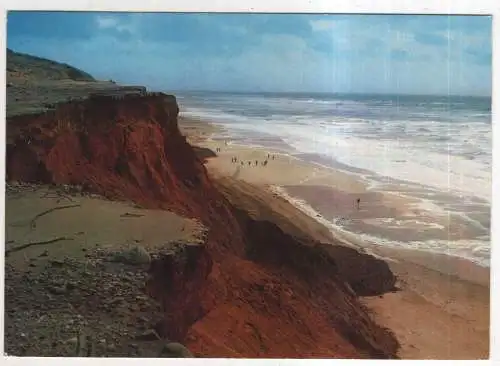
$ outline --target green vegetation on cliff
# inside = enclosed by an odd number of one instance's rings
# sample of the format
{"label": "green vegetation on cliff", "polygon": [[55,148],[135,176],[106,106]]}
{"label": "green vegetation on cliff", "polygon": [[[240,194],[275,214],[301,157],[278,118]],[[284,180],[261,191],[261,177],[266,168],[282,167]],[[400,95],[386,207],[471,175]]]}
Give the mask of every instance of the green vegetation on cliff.
{"label": "green vegetation on cliff", "polygon": [[26,54],[20,53],[7,49],[7,72],[9,76],[32,79],[55,80],[66,80],[64,79],[79,81],[95,81],[95,79],[89,74],[70,65]]}

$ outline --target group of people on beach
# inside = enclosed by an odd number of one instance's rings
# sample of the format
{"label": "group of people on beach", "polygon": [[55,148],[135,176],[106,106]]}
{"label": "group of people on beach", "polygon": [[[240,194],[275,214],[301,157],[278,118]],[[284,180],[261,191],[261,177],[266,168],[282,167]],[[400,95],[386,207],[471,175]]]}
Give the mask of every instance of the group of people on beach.
{"label": "group of people on beach", "polygon": [[[253,161],[249,160],[245,162],[244,160],[239,160],[238,156],[232,156],[231,159],[231,163],[236,164],[239,162],[242,167],[246,166],[250,167],[253,166],[257,167],[259,164],[259,160],[255,160]],[[268,152],[266,159],[260,162],[261,166],[267,166],[269,160],[275,160],[275,155],[273,154],[269,154]],[[358,211],[360,210],[360,198],[357,198],[355,202],[355,206]],[[216,147],[216,152],[221,152],[221,148],[220,147]],[[225,143],[226,147],[228,144],[226,141]]]}
{"label": "group of people on beach", "polygon": [[249,167],[254,166],[259,166],[259,163],[260,163],[261,166],[267,166],[269,159],[275,160],[275,155],[267,154],[267,159],[264,160],[260,162],[259,162],[259,160],[250,161],[252,160],[247,161],[239,160],[238,157],[235,156],[231,157],[231,163],[236,163],[240,162],[240,165],[243,166],[248,165]]}
{"label": "group of people on beach", "polygon": [[[221,148],[220,147],[216,147],[216,152],[220,153],[221,152]],[[227,146],[228,146],[228,142],[226,141],[224,141],[224,145]]]}
{"label": "group of people on beach", "polygon": [[[240,165],[243,166],[248,165],[249,167],[254,166],[258,166],[259,164],[259,160],[251,161],[252,160],[247,161],[239,160],[239,158],[235,156],[234,156],[232,157],[231,158],[231,163],[236,163],[240,162]],[[267,159],[264,160],[260,162],[260,165],[266,167],[269,161],[270,160],[275,160],[275,157],[276,158],[274,154],[270,154],[268,153],[267,155]],[[218,153],[222,152],[220,147],[216,147],[216,152]],[[226,142],[223,143],[227,146],[229,144]]]}
{"label": "group of people on beach", "polygon": [[[245,164],[245,161],[240,161],[240,165],[243,166],[247,165],[250,166],[258,166],[260,161],[256,160],[255,160],[252,165],[252,161],[247,161]],[[238,158],[236,157],[232,157],[231,160],[232,163],[238,163]],[[266,159],[260,163],[263,166],[267,166],[268,162],[268,160]]]}

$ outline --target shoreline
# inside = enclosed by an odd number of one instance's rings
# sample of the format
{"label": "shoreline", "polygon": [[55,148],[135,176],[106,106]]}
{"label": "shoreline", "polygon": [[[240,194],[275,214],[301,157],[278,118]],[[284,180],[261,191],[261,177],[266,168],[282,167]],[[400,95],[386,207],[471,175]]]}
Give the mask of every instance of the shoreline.
{"label": "shoreline", "polygon": [[[371,242],[368,235],[363,237],[368,239],[363,242],[365,243],[369,240],[369,244],[361,245],[362,240],[353,234],[339,226],[337,226],[328,221],[306,202],[297,197],[291,195],[284,191],[285,187],[277,186],[272,188],[273,192],[277,192],[285,199],[304,213],[317,221],[332,231],[332,234],[334,238],[349,242],[348,245],[364,250],[374,251],[388,251],[390,252],[399,251],[411,253],[413,252],[420,253],[425,253],[429,255],[436,255],[448,257],[453,259],[466,261],[472,265],[488,270],[490,270],[490,265],[483,264],[468,257],[464,257],[457,254],[447,253],[437,250],[414,248],[398,246],[376,243],[373,241],[380,238],[373,238]],[[376,253],[371,253],[376,255]]]}
{"label": "shoreline", "polygon": [[[396,190],[383,180],[375,193],[366,172],[323,167],[296,153],[293,141],[256,132],[236,131],[228,124],[224,130],[200,120],[191,124],[180,116],[176,96],[149,92],[143,87],[119,87],[93,92],[101,84],[82,89],[72,82],[54,82],[41,89],[31,84],[9,85],[9,102],[21,115],[8,117],[6,217],[6,346],[12,355],[55,356],[180,357],[411,359],[481,359],[489,356],[489,271],[448,256],[377,248],[356,233],[380,234],[425,239],[431,232],[419,233],[422,227],[460,237],[476,234],[465,230],[460,221],[444,224],[433,217],[423,220],[418,198],[404,197],[405,185]],[[45,113],[26,115],[49,96],[63,102],[48,105]],[[465,218],[481,221],[481,213],[463,203]],[[309,213],[286,196],[288,192],[310,204]],[[26,54],[19,61],[21,68],[37,60]],[[34,79],[42,82],[49,75],[43,67]],[[329,145],[321,133],[315,140]],[[394,230],[393,224],[403,225],[405,231]],[[377,151],[375,165],[382,163]],[[354,236],[343,235],[337,226]]]}
{"label": "shoreline", "polygon": [[[226,140],[227,144],[218,155],[227,160],[232,152],[252,161],[251,170],[247,166],[239,167],[216,159],[208,161],[208,166],[213,171],[220,171],[222,176],[229,174],[251,183],[263,186],[282,197],[330,230],[334,238],[356,248],[426,252],[432,255],[444,255],[470,262],[474,265],[490,270],[489,256],[479,259],[463,253],[469,243],[476,242],[479,247],[485,242],[478,239],[486,228],[481,227],[481,231],[467,226],[468,222],[458,215],[449,215],[444,211],[437,212],[436,204],[427,201],[418,195],[412,196],[400,194],[397,188],[397,182],[390,185],[387,190],[372,190],[369,184],[358,178],[363,170],[346,166],[340,163],[338,168],[302,159],[302,153],[292,154],[280,149],[274,150],[263,146],[242,144],[241,140],[234,142],[226,133],[225,128],[210,121],[181,117],[179,119],[180,128],[190,135],[193,144],[214,150]],[[271,162],[277,171],[266,170],[264,174],[253,169],[255,159],[265,159],[267,152],[276,155],[277,161]],[[362,212],[358,213],[354,210],[356,198],[362,198],[362,203],[366,204],[366,209],[375,211],[370,218],[370,213]],[[454,251],[441,246],[450,240],[455,243],[464,242],[463,252]],[[385,226],[399,229],[393,233],[383,228]],[[415,232],[419,233],[413,241],[406,238],[415,236]],[[351,203],[346,203],[346,196],[351,196]],[[471,249],[471,251],[482,251],[480,247]],[[325,202],[334,204],[329,208]]]}
{"label": "shoreline", "polygon": [[[316,185],[332,185],[335,189],[352,194],[367,194],[366,187],[350,175],[339,170],[323,175],[324,170],[317,166],[311,169],[311,165],[299,159],[276,152],[278,158],[266,167],[235,167],[229,158],[237,153],[244,161],[266,158],[266,150],[232,144],[221,144],[221,140],[214,140],[207,136],[218,135],[219,127],[200,120],[194,122],[180,116],[179,121],[180,129],[194,145],[216,150],[217,145],[223,150],[215,157],[207,159],[206,164],[209,173],[216,178],[230,177],[260,187],[290,204],[329,231],[330,241],[353,247],[386,261],[398,279],[397,285],[399,291],[378,297],[364,297],[362,301],[371,311],[379,324],[392,330],[402,345],[399,354],[402,359],[475,359],[489,358],[489,304],[490,268],[456,256],[408,248],[394,248],[353,241],[353,237],[334,230],[325,223],[326,219],[322,213],[306,212],[295,204],[278,193],[274,187],[286,187],[300,180],[307,190]],[[389,205],[396,215],[402,212],[410,213],[415,209],[406,207],[401,197],[393,196],[391,202],[385,201],[379,206]],[[346,211],[346,206],[335,208]],[[432,341],[437,336],[442,342]]]}
{"label": "shoreline", "polygon": [[[158,329],[160,336],[181,341],[196,355],[248,357],[281,356],[360,358],[368,357],[411,358],[484,358],[488,355],[489,293],[487,287],[444,275],[408,260],[390,264],[347,248],[332,238],[331,231],[268,188],[273,182],[288,185],[296,182],[299,175],[311,190],[319,181],[332,183],[337,189],[356,194],[364,192],[364,186],[345,173],[323,176],[320,168],[286,155],[277,155],[268,166],[257,164],[268,155],[261,150],[249,149],[239,151],[247,155],[251,165],[237,169],[224,147],[217,158],[209,148],[188,146],[187,141],[197,137],[196,129],[192,130],[191,138],[185,138],[177,131],[177,119],[172,119],[180,149],[163,153],[161,138],[158,148],[147,152],[165,159],[160,166],[183,165],[182,160],[174,160],[174,155],[189,156],[188,166],[198,170],[194,177],[206,182],[199,191],[203,194],[191,201],[198,191],[190,189],[193,182],[145,196],[150,180],[142,180],[125,192],[122,180],[108,182],[108,170],[104,168],[100,177],[108,191],[96,190],[110,199],[123,199],[151,209],[160,208],[154,202],[165,200],[182,217],[186,203],[203,210],[194,214],[210,231],[205,243],[209,253],[214,255],[214,266],[210,271],[201,246],[196,245],[187,260],[196,268],[194,282],[184,276],[165,282],[165,272],[183,273],[183,261],[160,260],[157,249],[165,244],[165,232],[158,232],[161,238],[152,237],[154,250],[148,260],[158,271],[147,284],[147,294],[164,305],[158,310],[168,316]],[[33,257],[22,256],[23,244],[14,251],[29,273],[19,288],[11,287],[9,314],[13,316],[11,334],[22,334],[22,317],[14,317],[20,306],[28,310],[33,306],[29,299],[35,268],[45,271],[39,288],[47,306],[58,305],[45,290],[53,266],[61,269],[61,275],[76,266],[86,273],[85,262],[74,261],[81,256],[95,260],[97,276],[103,275],[102,264],[112,271],[116,270],[113,253],[101,252],[110,241],[102,236],[121,229],[104,230],[100,223],[110,221],[94,215],[97,222],[98,241],[82,239],[82,247],[67,260],[65,253],[32,253]],[[119,204],[112,204],[103,213],[112,215],[117,224],[133,230],[132,240],[137,244],[148,238],[135,236],[144,231],[131,225],[131,220],[139,222],[146,212],[111,210]],[[79,307],[89,305],[78,298],[86,284],[76,277],[74,282],[62,288],[59,280],[50,284],[52,293],[64,294]],[[28,219],[37,209],[16,206],[17,195],[12,207],[22,210],[12,216],[11,235],[25,235],[16,231],[34,229]],[[111,334],[96,338],[105,340],[98,353],[123,352],[115,343],[130,344],[137,328],[120,340]],[[113,292],[97,298],[91,305],[105,310],[114,304],[111,299],[124,290],[110,286]],[[169,229],[157,222],[160,230],[166,229],[172,237],[182,238],[186,233],[185,221],[181,218]],[[50,229],[54,236],[61,230],[71,230],[77,236],[83,232],[73,225],[57,225],[59,220],[53,220],[51,228],[41,224],[38,230]],[[35,348],[51,340],[41,341],[36,334],[30,347],[16,352],[50,352],[55,350],[43,346],[44,351]],[[137,286],[132,289],[129,305],[131,311],[142,299]],[[61,197],[51,197],[40,191],[43,204],[60,203]],[[154,352],[152,343],[146,343],[135,353]],[[83,310],[102,319],[109,315],[90,308]],[[200,301],[207,305],[207,313],[200,319],[198,315]],[[62,187],[63,191],[83,193],[84,187]],[[56,209],[51,208],[34,217],[46,219]],[[71,339],[59,341],[66,349],[63,354],[70,352]],[[177,179],[193,178],[187,171],[173,176]],[[15,285],[20,271],[13,270],[10,285]],[[429,333],[443,341],[426,344]],[[108,196],[109,188],[118,190],[123,196]],[[40,242],[56,249],[59,245],[50,240]],[[55,211],[65,219],[70,219],[69,211]],[[151,327],[136,320],[130,321],[132,326]],[[27,292],[20,304],[14,293]],[[222,245],[236,251],[235,256],[223,251]],[[209,283],[196,282],[204,277],[210,272]],[[35,323],[28,332],[37,332],[42,328]],[[254,336],[248,329],[256,329],[264,338]],[[172,285],[180,288],[170,293],[164,289]],[[169,201],[172,191],[176,192],[178,201]],[[133,165],[132,171],[144,169],[144,165]],[[207,134],[198,130],[200,143]],[[97,327],[96,331],[102,335],[109,330]],[[144,135],[136,132],[137,141],[143,141]],[[39,249],[35,242],[29,242],[29,248]],[[247,239],[252,248],[248,261]],[[15,163],[23,167],[22,154]],[[53,319],[56,327],[64,319]],[[244,329],[238,319],[247,320]],[[394,200],[394,209],[403,209]],[[212,298],[215,289],[220,299]],[[115,258],[129,258],[122,253]],[[165,170],[163,177],[173,175]],[[88,244],[97,246],[92,252]],[[18,180],[27,180],[22,173]],[[106,345],[106,336],[113,339]],[[112,260],[106,264],[109,253]],[[255,158],[255,167],[250,167]]]}

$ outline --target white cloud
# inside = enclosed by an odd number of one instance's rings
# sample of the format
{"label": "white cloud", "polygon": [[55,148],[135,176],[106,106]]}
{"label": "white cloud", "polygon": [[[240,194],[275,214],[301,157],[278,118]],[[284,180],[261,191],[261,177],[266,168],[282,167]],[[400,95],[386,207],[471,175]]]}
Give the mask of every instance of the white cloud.
{"label": "white cloud", "polygon": [[247,28],[243,26],[239,26],[222,24],[220,26],[223,30],[241,35],[244,35],[248,34],[248,30]]}
{"label": "white cloud", "polygon": [[134,29],[134,28],[131,24],[127,24],[123,22],[122,22],[115,17],[111,16],[107,16],[99,15],[95,18],[98,28],[101,29],[113,29],[118,31],[119,32],[128,32],[132,33]]}
{"label": "white cloud", "polygon": [[[142,37],[139,31],[133,32],[133,41],[123,39],[103,30],[132,31],[140,29],[141,16],[120,18],[109,15],[95,16],[96,27],[102,30],[93,39],[85,41],[76,53],[72,44],[49,47],[54,54],[44,54],[45,43],[39,53],[54,59],[59,53],[66,56],[60,60],[71,63],[92,73],[96,69],[103,78],[111,78],[127,83],[145,83],[153,88],[228,89],[291,91],[342,91],[375,92],[446,93],[449,85],[451,93],[487,93],[491,76],[491,66],[474,64],[469,55],[464,57],[464,50],[471,46],[475,50],[489,42],[478,35],[457,31],[452,31],[449,44],[444,46],[430,43],[420,43],[417,34],[420,29],[414,30],[382,23],[362,27],[349,21],[332,21],[323,19],[310,22],[321,45],[332,42],[333,52],[321,52],[309,38],[294,35],[266,34],[253,39],[253,43],[243,46],[239,55],[216,54],[200,50],[198,56],[193,56],[193,50],[185,51],[190,46],[188,42],[171,43],[150,40]],[[227,25],[223,23],[219,25],[229,32],[247,33],[245,25]],[[446,36],[448,32],[429,30],[431,34]],[[120,68],[108,60],[113,58],[121,60]],[[391,51],[398,51],[398,58]]]}
{"label": "white cloud", "polygon": [[309,22],[311,27],[313,31],[327,31],[332,30],[338,25],[338,21],[322,19],[320,20],[312,20]]}
{"label": "white cloud", "polygon": [[99,28],[103,28],[104,29],[109,28],[113,28],[117,26],[118,24],[118,20],[115,18],[108,16],[100,16],[100,15],[96,17],[96,21]]}

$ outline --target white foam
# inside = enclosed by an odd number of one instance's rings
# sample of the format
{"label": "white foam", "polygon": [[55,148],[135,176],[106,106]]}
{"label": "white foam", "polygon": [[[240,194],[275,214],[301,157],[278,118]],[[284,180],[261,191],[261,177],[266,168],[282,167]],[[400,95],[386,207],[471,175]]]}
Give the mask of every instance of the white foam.
{"label": "white foam", "polygon": [[[410,208],[416,209],[420,211],[424,211],[429,212],[436,216],[444,217],[449,215],[451,213],[435,202],[428,199],[421,198],[418,202],[415,202],[410,204]],[[401,195],[404,197],[411,197],[408,195]]]}
{"label": "white foam", "polygon": [[[290,104],[286,98],[268,98],[254,97],[240,100],[243,112],[245,107],[254,108],[257,101],[263,110],[277,111],[262,117],[228,113],[211,109],[195,107],[181,113],[187,116],[194,116],[209,119],[241,134],[251,131],[269,134],[282,138],[285,142],[301,152],[326,155],[344,164],[374,172],[389,179],[401,180],[436,188],[442,191],[478,197],[491,203],[491,124],[483,123],[425,121],[370,120],[353,116],[349,117],[318,115],[338,104],[359,109],[363,113],[362,102],[297,100]],[[433,114],[427,110],[421,113],[428,118]],[[306,106],[311,111],[310,115],[304,115]],[[296,109],[297,115],[293,114]]]}
{"label": "white foam", "polygon": [[367,253],[373,254],[368,245],[383,246],[397,248],[420,250],[434,253],[463,258],[484,267],[490,267],[490,239],[488,235],[483,238],[486,240],[457,240],[453,241],[447,240],[410,241],[406,242],[390,240],[363,233],[354,233],[350,232],[340,225],[337,225],[325,218],[321,215],[305,201],[294,197],[288,194],[284,188],[279,186],[271,186],[270,189],[275,193],[281,196],[303,212],[325,226],[331,231],[333,236],[344,243],[362,250]]}
{"label": "white foam", "polygon": [[409,223],[413,226],[427,227],[429,229],[442,230],[446,227],[437,223],[432,222],[428,222],[415,219],[410,219],[400,220],[393,218],[374,218],[372,219],[366,219],[362,221],[366,223],[374,225],[384,225],[384,227],[389,228],[398,229],[402,227],[408,226]]}
{"label": "white foam", "polygon": [[272,192],[280,196],[292,204],[300,210],[323,225],[330,230],[333,236],[344,244],[364,251],[364,248],[348,237],[350,233],[346,232],[344,234],[343,230],[339,230],[340,227],[336,225],[330,221],[326,219],[314,209],[305,201],[301,199],[292,196],[288,194],[284,188],[280,186],[273,185],[269,187]]}
{"label": "white foam", "polygon": [[[411,190],[422,185],[434,191],[413,206],[415,211],[429,211],[433,215],[446,217],[451,214],[458,214],[477,227],[484,227],[465,213],[451,212],[444,202],[439,202],[440,193],[450,193],[463,202],[478,204],[471,198],[478,197],[485,201],[484,206],[491,206],[491,116],[476,109],[453,111],[447,102],[438,101],[411,107],[387,100],[356,101],[312,98],[299,99],[253,95],[220,95],[200,98],[187,109],[182,108],[182,115],[205,119],[224,126],[233,136],[245,137],[246,133],[262,133],[278,137],[301,153],[311,153],[327,156],[344,164],[365,170],[375,174],[357,174],[375,190],[392,181],[410,192],[396,192],[400,196],[411,196]],[[489,239],[483,241],[451,242],[447,241],[435,242],[391,243],[378,238],[370,238],[350,233],[321,217],[305,202],[288,197],[290,201],[347,241],[380,243],[397,247],[411,246],[431,251],[444,251],[448,254],[462,256],[485,263],[480,257],[487,254]],[[428,225],[415,219],[414,225]],[[438,223],[433,228],[441,228]]]}
{"label": "white foam", "polygon": [[344,164],[371,171],[386,177],[415,183],[437,188],[445,192],[459,192],[465,195],[476,196],[491,202],[491,173],[484,170],[480,162],[469,160],[463,157],[429,151],[414,146],[410,143],[403,143],[397,140],[378,140],[366,139],[353,136],[343,136],[335,131],[327,131],[320,135],[313,130],[299,126],[287,126],[286,134],[283,138],[285,142],[302,152],[328,155]]}
{"label": "white foam", "polygon": [[364,241],[371,244],[396,248],[411,249],[424,251],[439,254],[443,254],[466,259],[479,265],[485,267],[490,267],[490,241],[484,240],[457,240],[453,241],[447,240],[438,240],[416,241],[402,242],[389,240],[382,238],[373,236],[366,234],[359,234],[359,238]]}

